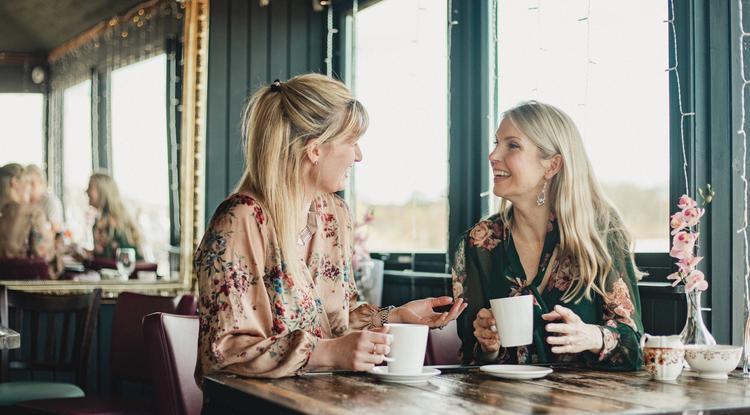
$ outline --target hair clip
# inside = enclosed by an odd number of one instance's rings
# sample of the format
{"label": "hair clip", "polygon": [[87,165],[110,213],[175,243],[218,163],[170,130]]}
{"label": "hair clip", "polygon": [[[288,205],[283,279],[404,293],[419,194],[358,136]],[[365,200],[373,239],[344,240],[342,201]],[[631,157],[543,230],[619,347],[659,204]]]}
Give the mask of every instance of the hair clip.
{"label": "hair clip", "polygon": [[281,82],[279,79],[275,79],[270,85],[271,91],[276,92],[280,92],[281,90]]}

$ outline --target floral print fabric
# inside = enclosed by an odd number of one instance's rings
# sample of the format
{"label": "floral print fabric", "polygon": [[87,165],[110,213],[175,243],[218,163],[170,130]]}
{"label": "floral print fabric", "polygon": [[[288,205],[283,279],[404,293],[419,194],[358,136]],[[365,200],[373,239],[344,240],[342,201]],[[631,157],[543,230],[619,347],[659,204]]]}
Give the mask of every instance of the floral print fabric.
{"label": "floral print fabric", "polygon": [[352,245],[352,222],[348,208],[342,199],[334,195],[327,195],[314,200],[316,224],[308,252],[301,254],[305,261],[298,276],[290,274],[280,253],[272,219],[252,196],[240,193],[229,196],[217,209],[196,252],[194,266],[199,286],[200,335],[196,379],[207,373],[221,371],[256,377],[279,377],[295,375],[303,371],[319,339],[341,336],[353,329],[370,327],[378,309],[367,304],[356,307],[358,295],[351,267]]}
{"label": "floral print fabric", "polygon": [[57,252],[55,244],[55,236],[43,210],[38,206],[13,203],[6,203],[0,212],[0,258],[43,258],[49,265],[49,276],[55,280],[62,269],[61,255]]}
{"label": "floral print fabric", "polygon": [[[593,367],[621,370],[635,370],[640,367],[642,360],[639,344],[643,331],[640,314],[640,301],[637,289],[634,266],[628,255],[613,258],[614,265],[605,282],[606,292],[604,297],[593,292],[591,300],[584,298],[579,301],[563,302],[562,298],[574,282],[579,272],[577,264],[568,255],[559,255],[559,230],[554,213],[550,218],[537,274],[527,279],[508,227],[498,214],[480,222],[467,232],[458,245],[452,266],[453,292],[454,298],[464,298],[469,307],[458,318],[458,332],[462,340],[461,359],[464,364],[484,363],[485,357],[473,334],[473,323],[480,308],[490,308],[489,299],[529,294],[534,295],[534,339],[531,345],[500,350],[495,362],[520,364],[583,360]],[[598,325],[602,333],[603,347],[598,354],[585,352],[574,355],[556,355],[551,352],[544,326],[548,323],[540,318],[558,304],[571,309],[586,323]]]}
{"label": "floral print fabric", "polygon": [[136,260],[143,260],[140,248],[136,246],[130,241],[126,237],[124,232],[116,219],[108,215],[101,215],[96,218],[92,229],[93,233],[94,245],[93,253],[95,257],[102,257],[115,259],[118,248],[133,248],[136,252]]}

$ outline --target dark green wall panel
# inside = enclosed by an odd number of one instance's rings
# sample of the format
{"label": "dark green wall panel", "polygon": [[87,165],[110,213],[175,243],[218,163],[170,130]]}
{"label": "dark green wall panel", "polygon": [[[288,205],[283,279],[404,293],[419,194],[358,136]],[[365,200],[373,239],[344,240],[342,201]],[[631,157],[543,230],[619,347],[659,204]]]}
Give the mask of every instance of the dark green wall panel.
{"label": "dark green wall panel", "polygon": [[257,1],[235,0],[212,0],[210,14],[206,162],[206,220],[210,219],[215,208],[235,187],[244,169],[244,157],[240,130],[242,110],[249,94],[277,78],[284,80],[296,75],[311,72],[321,72],[325,67],[325,23],[326,13],[313,11],[310,2],[295,0],[275,0],[265,7],[261,7]]}

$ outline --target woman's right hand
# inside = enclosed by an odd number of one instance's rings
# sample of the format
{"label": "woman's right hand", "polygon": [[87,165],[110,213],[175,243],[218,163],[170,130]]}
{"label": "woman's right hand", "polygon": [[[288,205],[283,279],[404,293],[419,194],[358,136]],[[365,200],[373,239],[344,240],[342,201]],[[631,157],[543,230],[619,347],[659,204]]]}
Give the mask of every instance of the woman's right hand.
{"label": "woman's right hand", "polygon": [[333,339],[320,340],[311,357],[310,365],[319,367],[326,366],[355,371],[367,371],[384,361],[384,356],[390,352],[390,337],[387,333],[387,326],[371,330],[353,331],[341,337]]}
{"label": "woman's right hand", "polygon": [[499,351],[500,346],[498,333],[495,325],[496,323],[492,314],[486,307],[479,310],[476,318],[473,323],[474,333],[473,333],[482,349],[483,352],[488,353],[493,353]]}

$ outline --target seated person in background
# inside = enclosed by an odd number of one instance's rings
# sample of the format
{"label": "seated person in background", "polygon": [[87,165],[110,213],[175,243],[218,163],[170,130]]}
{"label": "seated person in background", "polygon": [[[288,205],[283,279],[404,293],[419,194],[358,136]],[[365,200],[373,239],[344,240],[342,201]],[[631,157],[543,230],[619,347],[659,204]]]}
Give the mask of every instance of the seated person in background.
{"label": "seated person in background", "polygon": [[25,171],[30,183],[30,202],[41,207],[45,213],[49,222],[50,222],[55,233],[61,232],[63,227],[63,214],[62,205],[58,197],[47,188],[47,181],[43,172],[37,165],[31,164],[25,167]]}
{"label": "seated person in background", "polygon": [[43,210],[39,207],[29,203],[30,187],[22,166],[13,162],[0,168],[0,259],[43,258],[49,265],[49,275],[52,279],[57,277],[62,268],[61,258],[56,249],[54,234]]}
{"label": "seated person in background", "polygon": [[[454,298],[463,298],[470,306],[458,319],[458,331],[462,341],[461,353],[463,364],[495,362],[524,364],[582,360],[597,368],[620,370],[638,370],[642,360],[639,344],[643,331],[637,282],[640,274],[634,263],[630,235],[616,209],[606,198],[595,177],[578,130],[567,114],[552,106],[532,101],[506,111],[496,135],[495,146],[489,157],[494,176],[493,194],[502,198],[499,212],[471,228],[458,244],[452,269]],[[503,327],[497,327],[489,306],[490,299],[531,294],[534,300],[534,322],[533,341],[531,345],[506,348],[500,346],[498,333]]]}
{"label": "seated person in background", "polygon": [[97,215],[93,227],[94,250],[87,253],[88,259],[92,257],[103,257],[115,259],[117,248],[135,248],[137,260],[142,260],[141,239],[139,230],[124,206],[117,186],[112,177],[105,173],[95,173],[90,178],[86,192],[89,199],[89,204],[97,210]]}

